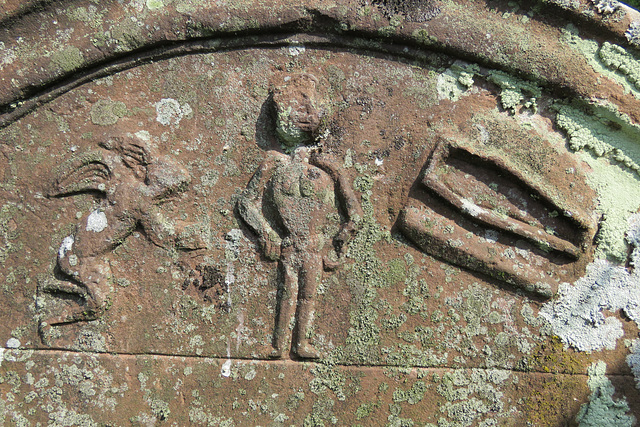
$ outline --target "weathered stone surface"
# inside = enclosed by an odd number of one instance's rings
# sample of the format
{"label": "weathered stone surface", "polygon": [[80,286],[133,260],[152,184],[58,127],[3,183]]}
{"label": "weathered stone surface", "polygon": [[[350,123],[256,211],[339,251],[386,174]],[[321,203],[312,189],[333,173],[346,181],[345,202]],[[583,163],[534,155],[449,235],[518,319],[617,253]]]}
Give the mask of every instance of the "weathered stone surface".
{"label": "weathered stone surface", "polygon": [[0,30],[0,282],[3,292],[0,316],[0,407],[5,423],[21,425],[413,425],[632,425],[640,414],[638,325],[640,321],[640,220],[639,69],[633,38],[638,12],[613,2],[394,1],[278,3],[151,1],[6,4]]}

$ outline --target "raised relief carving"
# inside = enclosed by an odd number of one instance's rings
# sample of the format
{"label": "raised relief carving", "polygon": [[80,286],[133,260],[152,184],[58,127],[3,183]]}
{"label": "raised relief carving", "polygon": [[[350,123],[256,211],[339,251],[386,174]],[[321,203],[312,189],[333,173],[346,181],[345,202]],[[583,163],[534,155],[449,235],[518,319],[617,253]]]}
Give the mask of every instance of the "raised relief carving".
{"label": "raised relief carving", "polygon": [[595,223],[579,210],[571,211],[562,208],[549,192],[527,179],[522,172],[511,167],[499,157],[477,153],[443,138],[436,146],[415,186],[414,194],[424,202],[412,197],[401,213],[398,221],[399,229],[423,251],[457,265],[480,272],[546,298],[552,297],[554,290],[550,284],[552,272],[559,267],[580,260],[590,247],[595,233]]}
{"label": "raised relief carving", "polygon": [[290,77],[273,91],[272,96],[278,139],[286,154],[276,149],[269,150],[264,161],[253,175],[237,204],[237,210],[240,216],[258,238],[262,252],[267,259],[279,262],[281,279],[271,357],[278,358],[288,349],[291,338],[290,325],[294,325],[292,352],[300,358],[319,358],[319,354],[309,341],[309,335],[312,330],[317,289],[324,271],[335,270],[339,265],[344,246],[356,230],[358,220],[363,214],[349,182],[334,159],[322,151],[322,137],[318,132],[323,113],[322,100],[317,89],[318,80],[310,74],[299,74]]}
{"label": "raised relief carving", "polygon": [[72,294],[80,297],[84,303],[73,309],[65,309],[41,320],[41,329],[63,324],[97,319],[109,308],[114,287],[108,255],[137,230],[158,247],[186,250],[200,249],[207,246],[197,233],[186,232],[189,224],[165,217],[159,206],[170,198],[184,191],[190,182],[190,175],[178,162],[168,156],[161,155],[151,142],[149,133],[139,132],[135,134],[123,133],[113,135],[98,144],[106,151],[95,151],[70,160],[59,168],[55,181],[47,193],[47,197],[64,197],[80,193],[95,193],[99,199],[99,207],[81,217],[74,232],[63,239],[57,254],[57,267],[64,280],[47,279],[40,283],[39,291],[56,294]]}

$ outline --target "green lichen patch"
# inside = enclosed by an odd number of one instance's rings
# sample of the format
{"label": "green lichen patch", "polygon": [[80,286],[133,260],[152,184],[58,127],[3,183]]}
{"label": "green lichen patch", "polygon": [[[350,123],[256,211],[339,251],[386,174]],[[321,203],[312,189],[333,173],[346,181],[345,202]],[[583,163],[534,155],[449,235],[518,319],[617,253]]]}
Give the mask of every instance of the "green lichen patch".
{"label": "green lichen patch", "polygon": [[61,69],[66,72],[69,72],[79,68],[84,64],[84,58],[82,52],[77,47],[73,46],[69,46],[61,50],[54,52],[51,56],[51,63],[53,67]]}
{"label": "green lichen patch", "polygon": [[[556,121],[559,127],[567,132],[571,149],[583,151],[580,156],[593,169],[587,176],[588,181],[598,194],[598,211],[603,215],[597,238],[596,256],[615,262],[624,262],[628,254],[628,247],[624,240],[624,234],[628,227],[627,218],[640,208],[640,146],[637,142],[639,131],[634,127],[592,116],[577,108],[565,105],[558,105]],[[616,163],[624,167],[615,166]]]}
{"label": "green lichen patch", "polygon": [[18,250],[21,246],[20,242],[16,241],[20,234],[18,223],[13,219],[19,214],[20,206],[13,203],[7,203],[0,208],[0,264],[3,264],[7,259],[10,254]]}
{"label": "green lichen patch", "polygon": [[110,126],[116,124],[119,118],[125,117],[128,113],[126,106],[122,101],[113,101],[105,99],[101,99],[92,106],[90,113],[91,120],[93,124],[104,126]]}
{"label": "green lichen patch", "polygon": [[596,157],[606,157],[636,172],[640,171],[640,145],[637,141],[640,134],[640,129],[628,124],[616,122],[587,114],[583,110],[567,105],[555,105],[557,111],[556,120],[557,125],[566,132],[569,138],[569,145],[572,150],[579,151],[585,149],[590,150]]}
{"label": "green lichen patch", "polygon": [[522,106],[535,112],[537,111],[537,100],[541,95],[541,89],[536,83],[520,79],[501,71],[493,70],[488,73],[487,79],[498,86],[501,90],[499,95],[502,107],[514,115],[517,111],[518,107]]}
{"label": "green lichen patch", "polygon": [[640,64],[634,55],[622,47],[608,42],[606,42],[601,45],[595,40],[580,38],[578,29],[570,23],[563,31],[562,40],[569,46],[582,54],[591,66],[595,72],[605,76],[618,83],[628,92],[632,93],[635,97],[640,97],[640,88],[637,83],[640,75]]}
{"label": "green lichen patch", "polygon": [[510,382],[517,381],[509,371],[493,370],[481,370],[474,369],[447,372],[443,375],[436,389],[437,393],[445,398],[445,403],[441,405],[440,410],[443,414],[437,425],[455,425],[468,426],[481,421],[488,425],[492,422],[499,425],[499,419],[507,416],[510,409],[505,395],[501,388]]}
{"label": "green lichen patch", "polygon": [[603,64],[610,69],[618,72],[627,78],[627,79],[636,89],[640,90],[640,62],[629,52],[621,46],[606,42],[605,42],[599,50],[598,55]]}
{"label": "green lichen patch", "polygon": [[437,89],[439,99],[448,99],[452,101],[458,101],[473,85],[475,76],[479,71],[479,67],[474,64],[470,64],[460,61],[456,61],[452,66],[439,75],[437,81]]}

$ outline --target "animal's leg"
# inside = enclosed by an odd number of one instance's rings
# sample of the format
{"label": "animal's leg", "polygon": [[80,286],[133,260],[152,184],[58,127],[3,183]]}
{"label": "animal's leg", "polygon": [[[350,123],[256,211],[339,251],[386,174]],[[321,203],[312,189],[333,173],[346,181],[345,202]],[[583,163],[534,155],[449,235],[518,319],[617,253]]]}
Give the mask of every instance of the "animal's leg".
{"label": "animal's leg", "polygon": [[50,326],[81,321],[94,320],[100,317],[109,306],[111,293],[113,292],[113,287],[109,280],[111,274],[111,270],[107,261],[91,257],[87,258],[79,259],[73,270],[74,274],[72,277],[76,280],[78,284],[66,282],[58,282],[59,286],[50,286],[42,289],[50,292],[58,290],[76,294],[85,299],[85,305],[66,311],[43,321]]}
{"label": "animal's leg", "polygon": [[[61,272],[70,277],[71,283],[57,285],[58,290],[80,295],[85,301],[85,305],[75,310],[68,310],[43,322],[52,325],[95,319],[101,316],[108,304],[110,295],[113,289],[109,281],[111,271],[108,262],[104,260],[104,255],[109,252],[128,236],[135,227],[135,220],[131,218],[117,218],[113,211],[107,208],[103,211],[97,210],[86,216],[78,225],[77,232],[64,239],[58,252],[57,262]],[[49,286],[52,291],[56,291],[53,287]]]}

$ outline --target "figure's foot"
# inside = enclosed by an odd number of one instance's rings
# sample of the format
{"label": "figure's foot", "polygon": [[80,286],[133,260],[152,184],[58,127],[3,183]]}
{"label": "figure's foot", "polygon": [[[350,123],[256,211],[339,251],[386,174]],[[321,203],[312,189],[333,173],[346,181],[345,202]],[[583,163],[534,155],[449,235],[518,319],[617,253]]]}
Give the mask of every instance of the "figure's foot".
{"label": "figure's foot", "polygon": [[328,257],[323,257],[323,269],[326,271],[333,271],[337,269],[340,265],[340,261],[333,261],[327,258]]}
{"label": "figure's foot", "polygon": [[314,347],[307,343],[299,343],[296,347],[296,353],[298,357],[305,359],[316,359],[320,358],[320,354]]}
{"label": "figure's foot", "polygon": [[272,359],[278,359],[282,358],[282,351],[279,349],[274,347],[270,353],[268,357]]}

